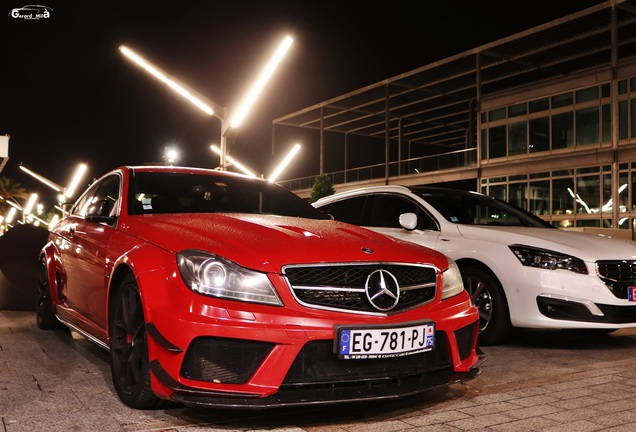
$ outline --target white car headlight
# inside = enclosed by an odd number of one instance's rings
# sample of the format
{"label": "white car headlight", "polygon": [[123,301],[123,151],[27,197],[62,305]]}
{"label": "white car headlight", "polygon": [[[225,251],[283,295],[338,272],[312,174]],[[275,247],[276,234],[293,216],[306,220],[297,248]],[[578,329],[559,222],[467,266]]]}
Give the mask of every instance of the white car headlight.
{"label": "white car headlight", "polygon": [[283,304],[266,274],[244,268],[233,262],[207,252],[192,250],[186,250],[177,254],[177,261],[181,276],[188,287],[194,291],[203,295],[234,300],[275,305],[279,306]]}
{"label": "white car headlight", "polygon": [[453,259],[448,258],[449,267],[442,274],[442,294],[441,296],[442,300],[452,297],[460,293],[464,290],[464,287],[460,271]]}
{"label": "white car headlight", "polygon": [[570,271],[581,274],[588,274],[587,268],[582,260],[573,256],[549,250],[522,245],[509,245],[510,249],[524,266],[532,267],[550,270],[554,270],[561,269]]}

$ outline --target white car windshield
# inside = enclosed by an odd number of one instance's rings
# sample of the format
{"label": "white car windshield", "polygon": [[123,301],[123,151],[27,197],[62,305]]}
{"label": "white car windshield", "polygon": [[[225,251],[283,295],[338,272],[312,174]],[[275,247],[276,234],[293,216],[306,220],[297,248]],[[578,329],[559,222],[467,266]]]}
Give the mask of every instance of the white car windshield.
{"label": "white car windshield", "polygon": [[554,228],[553,226],[528,212],[502,201],[479,194],[463,192],[436,191],[428,189],[421,189],[413,188],[414,192],[431,205],[448,221],[459,224],[501,226],[526,226],[531,227]]}

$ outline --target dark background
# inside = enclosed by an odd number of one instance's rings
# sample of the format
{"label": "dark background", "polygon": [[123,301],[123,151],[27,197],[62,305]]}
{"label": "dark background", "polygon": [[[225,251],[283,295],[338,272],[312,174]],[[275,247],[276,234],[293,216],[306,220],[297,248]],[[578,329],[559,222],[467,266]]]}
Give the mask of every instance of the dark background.
{"label": "dark background", "polygon": [[[230,154],[260,174],[269,175],[295,142],[304,138],[289,136],[289,146],[278,142],[272,155],[272,120],[284,115],[581,10],[602,1],[566,0],[544,3],[498,1],[401,1],[374,3],[351,1],[184,1],[180,2],[114,1],[65,2],[44,0],[40,5],[52,8],[51,18],[30,21],[11,18],[10,10],[27,4],[13,1],[4,2],[0,9],[0,135],[10,134],[9,161],[0,175],[18,180],[31,192],[34,187],[43,200],[55,200],[55,193],[18,169],[19,163],[61,185],[67,186],[78,163],[85,162],[90,167],[81,188],[110,169],[125,164],[161,163],[165,146],[176,145],[180,150],[179,164],[215,168],[220,159],[209,150],[210,144],[219,144],[220,121],[205,114],[122,56],[117,48],[124,43],[146,59],[221,106],[235,108],[286,33],[294,37],[294,44],[244,121]],[[318,174],[318,162],[301,154],[281,179]]]}

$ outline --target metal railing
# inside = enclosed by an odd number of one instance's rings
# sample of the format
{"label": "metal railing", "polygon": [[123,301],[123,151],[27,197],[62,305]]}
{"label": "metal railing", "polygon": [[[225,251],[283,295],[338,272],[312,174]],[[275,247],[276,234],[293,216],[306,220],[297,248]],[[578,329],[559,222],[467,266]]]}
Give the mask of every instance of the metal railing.
{"label": "metal railing", "polygon": [[[477,166],[477,150],[473,148],[435,155],[390,162],[388,166],[388,177],[397,177],[416,174],[422,174],[440,171],[453,170],[462,167]],[[381,179],[386,177],[386,165],[383,163],[327,173],[333,185]],[[277,183],[293,191],[311,189],[316,175],[279,181]]]}

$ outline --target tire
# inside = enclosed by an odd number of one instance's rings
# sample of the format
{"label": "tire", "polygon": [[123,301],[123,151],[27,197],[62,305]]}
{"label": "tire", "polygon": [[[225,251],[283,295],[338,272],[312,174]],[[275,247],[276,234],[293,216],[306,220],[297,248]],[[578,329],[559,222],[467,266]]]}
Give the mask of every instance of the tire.
{"label": "tire", "polygon": [[35,308],[36,312],[36,319],[37,325],[40,329],[49,330],[60,329],[65,326],[56,318],[54,311],[51,295],[51,288],[48,277],[48,271],[45,259],[43,258],[39,260],[38,269],[38,291],[37,300]]}
{"label": "tire", "polygon": [[507,302],[502,286],[498,280],[487,268],[477,265],[467,265],[460,268],[465,288],[472,300],[479,310],[479,332],[478,343],[481,345],[495,345],[503,342],[510,334],[512,330]]}
{"label": "tire", "polygon": [[121,401],[128,406],[137,409],[146,409],[157,408],[164,402],[154,394],[151,389],[148,351],[143,310],[140,294],[135,279],[131,274],[124,278],[111,306],[110,321],[110,355],[112,380],[116,391]]}

